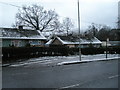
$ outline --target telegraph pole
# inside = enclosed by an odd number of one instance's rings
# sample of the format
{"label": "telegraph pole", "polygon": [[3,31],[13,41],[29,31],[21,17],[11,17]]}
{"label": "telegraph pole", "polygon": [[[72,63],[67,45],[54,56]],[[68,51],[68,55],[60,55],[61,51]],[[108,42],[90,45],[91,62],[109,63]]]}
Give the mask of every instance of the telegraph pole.
{"label": "telegraph pole", "polygon": [[79,0],[78,1],[78,24],[79,36],[79,59],[81,62],[81,49],[80,36],[80,17],[79,4]]}
{"label": "telegraph pole", "polygon": [[107,47],[109,40],[109,38],[107,38],[106,41],[106,60],[108,57],[108,45]]}
{"label": "telegraph pole", "polygon": [[107,39],[106,41],[106,60],[107,58]]}

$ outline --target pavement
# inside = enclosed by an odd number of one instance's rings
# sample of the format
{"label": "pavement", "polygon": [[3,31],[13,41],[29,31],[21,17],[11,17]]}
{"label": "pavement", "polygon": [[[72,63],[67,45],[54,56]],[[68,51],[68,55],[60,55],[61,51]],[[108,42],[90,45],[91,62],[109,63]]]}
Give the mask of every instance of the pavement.
{"label": "pavement", "polygon": [[36,65],[37,66],[56,66],[65,65],[72,64],[85,63],[89,62],[102,61],[111,60],[120,59],[120,55],[118,54],[108,54],[108,58],[106,58],[106,54],[99,54],[95,55],[81,55],[81,60],[80,62],[79,57],[78,55],[68,56],[56,56],[46,57],[32,58],[27,60],[21,61],[20,60],[17,62],[9,63],[0,65],[3,67],[11,67],[26,66],[31,66],[31,67]]}
{"label": "pavement", "polygon": [[59,65],[66,65],[73,64],[84,63],[91,62],[100,61],[104,61],[111,60],[120,59],[120,57],[113,57],[111,58],[107,58],[95,59],[89,60],[91,59],[83,60],[84,61],[80,60],[82,61],[78,60],[74,61],[63,62],[56,64]]}

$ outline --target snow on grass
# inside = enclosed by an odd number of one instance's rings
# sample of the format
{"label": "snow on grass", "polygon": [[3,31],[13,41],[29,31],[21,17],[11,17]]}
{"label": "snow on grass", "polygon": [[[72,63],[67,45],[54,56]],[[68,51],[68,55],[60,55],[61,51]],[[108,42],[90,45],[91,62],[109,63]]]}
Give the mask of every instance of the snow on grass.
{"label": "snow on grass", "polygon": [[119,56],[117,57],[106,58],[102,58],[92,59],[86,59],[79,61],[81,60],[68,61],[59,63],[56,65],[64,65],[68,64],[81,63],[94,61],[100,61],[109,60],[116,59],[120,58]]}
{"label": "snow on grass", "polygon": [[49,56],[51,57],[48,56],[46,57],[32,58],[25,61],[17,62],[10,65],[10,66],[14,67],[21,66],[29,65],[40,64],[45,64],[43,65],[47,64],[60,65],[75,63],[79,63],[86,62],[94,61],[107,60],[120,58],[119,56],[120,56],[119,54],[108,54],[108,58],[106,60],[106,55],[104,54],[99,54],[95,55],[82,55],[81,58],[82,61],[79,61],[79,55],[65,56]]}

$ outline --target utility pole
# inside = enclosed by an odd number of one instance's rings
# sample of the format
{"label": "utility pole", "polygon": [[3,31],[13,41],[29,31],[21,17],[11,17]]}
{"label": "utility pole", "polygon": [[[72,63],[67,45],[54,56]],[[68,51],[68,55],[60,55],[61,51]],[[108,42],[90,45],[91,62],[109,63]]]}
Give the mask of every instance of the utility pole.
{"label": "utility pole", "polygon": [[107,45],[109,41],[109,38],[107,38],[106,41],[106,60],[108,57],[108,46]]}
{"label": "utility pole", "polygon": [[79,59],[81,62],[81,49],[80,36],[80,17],[79,4],[79,0],[78,1],[78,24],[79,36]]}
{"label": "utility pole", "polygon": [[107,39],[106,41],[106,60],[107,58]]}

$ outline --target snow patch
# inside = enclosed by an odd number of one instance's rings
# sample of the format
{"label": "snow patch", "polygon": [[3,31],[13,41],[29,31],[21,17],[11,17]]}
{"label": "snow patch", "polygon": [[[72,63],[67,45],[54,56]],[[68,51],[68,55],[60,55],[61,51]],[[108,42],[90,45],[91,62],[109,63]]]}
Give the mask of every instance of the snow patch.
{"label": "snow patch", "polygon": [[97,61],[101,61],[108,60],[116,59],[120,58],[120,57],[114,57],[110,58],[104,58],[98,59],[100,58],[96,59],[89,60],[91,59],[89,59],[81,61],[77,60],[78,61],[70,61],[58,63],[57,65],[62,65],[69,64],[78,63],[82,62],[80,63],[85,62]]}

